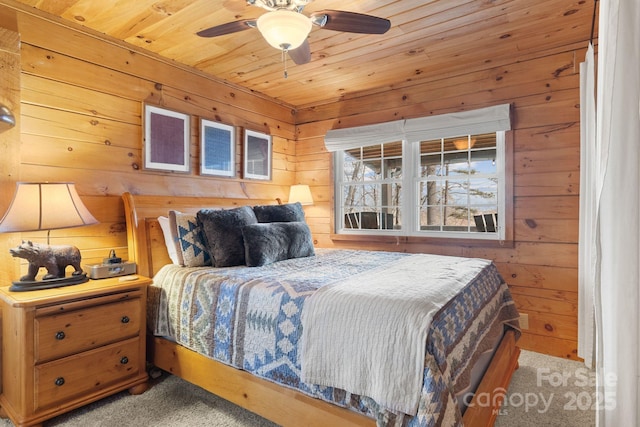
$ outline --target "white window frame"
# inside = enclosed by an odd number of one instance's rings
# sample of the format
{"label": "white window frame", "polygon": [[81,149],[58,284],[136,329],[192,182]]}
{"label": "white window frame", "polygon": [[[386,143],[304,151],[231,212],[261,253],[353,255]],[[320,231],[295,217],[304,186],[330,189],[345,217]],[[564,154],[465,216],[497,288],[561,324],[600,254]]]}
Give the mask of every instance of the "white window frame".
{"label": "white window frame", "polygon": [[[359,127],[329,131],[325,139],[327,149],[334,152],[334,202],[335,233],[339,235],[381,235],[427,237],[432,238],[504,241],[506,234],[507,178],[506,173],[510,166],[506,164],[506,131],[510,129],[510,104],[503,105],[476,110]],[[420,230],[419,183],[420,141],[496,132],[496,158],[498,186],[497,191],[497,212],[499,220],[495,232],[463,231],[444,231]],[[402,229],[352,229],[343,227],[345,215],[344,206],[344,150],[360,147],[401,141],[403,146],[402,167],[402,198],[400,205]],[[385,184],[383,180],[375,183]]]}

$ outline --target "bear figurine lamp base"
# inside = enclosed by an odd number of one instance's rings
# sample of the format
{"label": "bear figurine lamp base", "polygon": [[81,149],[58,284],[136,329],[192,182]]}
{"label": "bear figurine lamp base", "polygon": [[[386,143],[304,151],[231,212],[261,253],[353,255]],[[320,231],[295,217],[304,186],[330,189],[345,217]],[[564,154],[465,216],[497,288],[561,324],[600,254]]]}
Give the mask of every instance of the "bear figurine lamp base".
{"label": "bear figurine lamp base", "polygon": [[[30,241],[23,241],[22,244],[9,250],[12,256],[26,259],[29,264],[27,274],[23,276],[9,288],[13,291],[25,291],[52,288],[82,283],[88,281],[88,277],[81,267],[81,253],[74,245],[49,245],[50,230],[94,224],[98,222],[83,204],[73,183],[46,183],[18,183],[15,195],[7,212],[0,222],[0,232],[7,232],[47,230],[47,244],[34,243]],[[36,279],[41,267],[48,271],[41,279]],[[71,265],[74,269],[70,277],[66,277],[66,267]]]}

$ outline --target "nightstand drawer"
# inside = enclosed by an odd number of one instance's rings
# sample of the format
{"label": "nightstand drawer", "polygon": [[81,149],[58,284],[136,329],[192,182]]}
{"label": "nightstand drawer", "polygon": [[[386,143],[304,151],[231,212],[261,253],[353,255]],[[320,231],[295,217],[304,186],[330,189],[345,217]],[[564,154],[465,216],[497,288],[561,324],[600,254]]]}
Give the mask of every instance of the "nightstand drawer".
{"label": "nightstand drawer", "polygon": [[127,300],[105,304],[89,306],[84,308],[62,313],[36,317],[35,322],[35,362],[43,362],[78,353],[140,334],[140,330],[142,311],[142,302],[140,298],[133,298]]}
{"label": "nightstand drawer", "polygon": [[42,364],[35,367],[35,383],[36,409],[42,409],[58,403],[66,402],[73,398],[96,392],[122,380],[139,374],[141,363],[139,359],[139,353],[140,337],[131,339],[87,352],[51,362]]}

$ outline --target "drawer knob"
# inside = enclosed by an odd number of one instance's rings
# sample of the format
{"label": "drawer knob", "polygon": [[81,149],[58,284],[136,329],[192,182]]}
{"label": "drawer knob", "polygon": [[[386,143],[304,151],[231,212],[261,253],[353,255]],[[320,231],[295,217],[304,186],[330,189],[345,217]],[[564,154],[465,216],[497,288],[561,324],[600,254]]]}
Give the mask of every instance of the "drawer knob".
{"label": "drawer knob", "polygon": [[121,320],[122,323],[125,324],[129,323],[130,319],[129,317],[125,315],[125,316],[122,317]]}
{"label": "drawer knob", "polygon": [[58,340],[63,340],[66,336],[64,332],[62,331],[58,331],[55,335],[55,339]]}
{"label": "drawer knob", "polygon": [[128,357],[124,356],[120,359],[120,363],[123,364],[123,365],[128,363],[129,361]]}
{"label": "drawer knob", "polygon": [[65,381],[63,377],[58,377],[57,379],[56,377],[55,384],[56,386],[60,386],[64,385]]}

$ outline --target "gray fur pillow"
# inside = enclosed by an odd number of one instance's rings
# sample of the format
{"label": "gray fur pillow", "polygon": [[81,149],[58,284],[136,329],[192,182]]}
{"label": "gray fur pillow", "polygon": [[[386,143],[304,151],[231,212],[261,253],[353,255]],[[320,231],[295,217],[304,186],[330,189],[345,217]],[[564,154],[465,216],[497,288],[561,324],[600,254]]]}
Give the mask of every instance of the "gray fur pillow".
{"label": "gray fur pillow", "polygon": [[259,223],[280,222],[292,222],[296,221],[303,222],[305,221],[305,215],[302,206],[299,202],[279,205],[262,205],[254,206],[254,212]]}
{"label": "gray fur pillow", "polygon": [[315,255],[310,229],[305,222],[295,221],[297,222],[283,222],[259,223],[243,227],[243,234],[245,249],[245,257],[246,265],[252,267],[266,265],[274,262],[293,258],[306,257]]}
{"label": "gray fur pillow", "polygon": [[197,214],[198,223],[201,225],[209,251],[213,259],[213,265],[216,267],[227,267],[245,264],[245,249],[242,230],[245,226],[256,223],[257,220],[251,207],[247,206],[225,210],[202,209]]}

